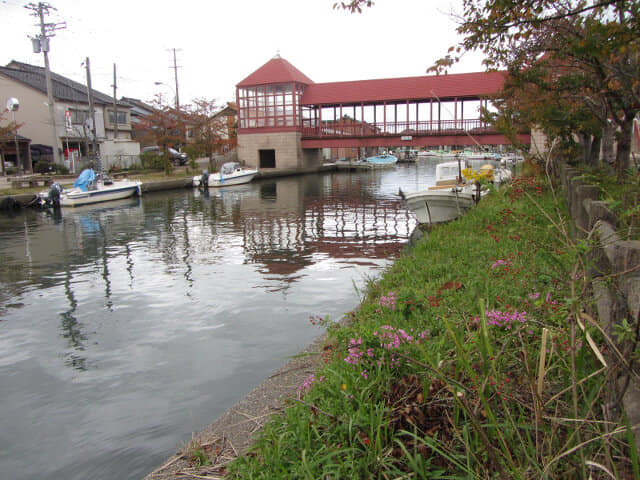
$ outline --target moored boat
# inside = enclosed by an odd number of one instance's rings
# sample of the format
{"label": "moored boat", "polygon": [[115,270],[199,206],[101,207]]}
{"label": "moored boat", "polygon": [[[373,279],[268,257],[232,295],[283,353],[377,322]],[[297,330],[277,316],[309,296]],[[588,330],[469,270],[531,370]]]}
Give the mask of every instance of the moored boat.
{"label": "moored boat", "polygon": [[258,169],[248,169],[241,167],[238,162],[227,162],[222,165],[219,172],[209,174],[207,170],[203,171],[202,175],[193,177],[193,186],[205,188],[229,186],[242,184],[250,182],[258,173]]}
{"label": "moored boat", "polygon": [[398,160],[395,156],[388,154],[379,155],[365,158],[365,162],[373,166],[391,166],[396,164]]}
{"label": "moored boat", "polygon": [[426,157],[434,157],[438,155],[438,153],[437,151],[429,150],[422,150],[417,153],[417,155],[419,158]]}
{"label": "moored boat", "polygon": [[470,191],[458,186],[452,186],[441,189],[435,188],[409,193],[400,192],[409,210],[413,212],[418,222],[422,224],[433,224],[440,223],[452,220],[460,216],[475,204],[475,195]]}
{"label": "moored boat", "polygon": [[94,170],[90,168],[82,171],[71,189],[64,189],[58,184],[53,184],[48,191],[40,192],[38,195],[42,204],[55,206],[72,207],[122,199],[135,195],[141,195],[141,188],[142,182],[135,180],[126,179],[115,181],[105,174],[101,173],[96,174]]}
{"label": "moored boat", "polygon": [[436,184],[425,190],[407,193],[400,191],[400,195],[404,199],[408,209],[412,211],[420,224],[431,224],[440,223],[452,220],[460,216],[473,206],[480,194],[479,190],[474,184],[467,184],[463,182],[462,171],[466,166],[466,162],[459,158],[455,161],[436,164]]}

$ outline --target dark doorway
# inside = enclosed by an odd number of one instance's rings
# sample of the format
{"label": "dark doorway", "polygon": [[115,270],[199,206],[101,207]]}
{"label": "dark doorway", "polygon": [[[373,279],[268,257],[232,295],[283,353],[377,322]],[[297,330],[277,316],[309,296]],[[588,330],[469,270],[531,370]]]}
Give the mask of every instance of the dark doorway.
{"label": "dark doorway", "polygon": [[275,168],[276,164],[275,155],[275,150],[270,149],[268,150],[259,150],[259,168]]}

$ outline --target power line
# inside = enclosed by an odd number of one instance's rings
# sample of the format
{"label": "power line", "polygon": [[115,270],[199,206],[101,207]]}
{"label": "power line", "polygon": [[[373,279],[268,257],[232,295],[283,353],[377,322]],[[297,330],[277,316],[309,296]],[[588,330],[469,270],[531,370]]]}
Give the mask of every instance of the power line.
{"label": "power line", "polygon": [[56,11],[58,10],[56,8],[45,2],[39,2],[38,4],[30,3],[25,6],[26,9],[33,10],[31,15],[37,17],[41,22],[35,26],[39,26],[41,30],[41,34],[35,38],[40,38],[41,42],[46,38],[49,38],[55,36],[55,31],[66,28],[66,22],[52,23],[44,23],[44,15],[48,16],[51,10]]}
{"label": "power line", "polygon": [[55,164],[61,164],[60,155],[58,148],[58,139],[55,118],[53,91],[51,76],[48,57],[50,46],[49,38],[55,36],[55,31],[61,29],[66,28],[66,22],[58,23],[44,23],[44,17],[49,15],[51,10],[57,10],[46,2],[39,2],[38,4],[30,3],[24,7],[34,12],[31,14],[39,19],[40,34],[32,38],[33,48],[35,53],[42,51],[45,65],[45,77],[48,100],[48,106],[51,125],[52,143]]}

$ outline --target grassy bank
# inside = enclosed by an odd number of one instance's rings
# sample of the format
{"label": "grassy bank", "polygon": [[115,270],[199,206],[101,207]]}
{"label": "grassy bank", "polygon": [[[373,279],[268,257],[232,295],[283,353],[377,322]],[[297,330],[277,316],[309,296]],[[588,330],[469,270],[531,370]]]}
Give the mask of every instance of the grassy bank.
{"label": "grassy bank", "polygon": [[229,475],[241,478],[495,478],[589,478],[625,478],[640,474],[629,428],[603,413],[602,394],[607,382],[599,345],[602,335],[585,314],[584,245],[570,242],[563,203],[548,184],[535,178],[524,178],[482,200],[482,205],[455,222],[432,229],[411,251],[396,261],[380,279],[371,283],[360,309],[350,314],[349,326],[333,325],[329,319],[311,318],[331,332],[317,372],[300,387],[299,396],[284,413],[265,426],[254,448],[229,466]]}

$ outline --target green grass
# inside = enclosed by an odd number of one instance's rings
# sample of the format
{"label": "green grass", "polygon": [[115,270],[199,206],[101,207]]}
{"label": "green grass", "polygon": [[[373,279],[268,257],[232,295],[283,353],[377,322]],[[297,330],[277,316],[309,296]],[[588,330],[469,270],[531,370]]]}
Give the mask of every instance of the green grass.
{"label": "green grass", "polygon": [[[598,356],[599,332],[581,316],[584,295],[583,274],[588,265],[568,237],[565,208],[547,183],[528,177],[494,193],[459,220],[434,228],[418,245],[394,263],[377,281],[371,281],[360,309],[350,313],[349,326],[329,325],[329,345],[315,374],[301,387],[300,398],[264,427],[251,451],[230,464],[231,477],[251,479],[295,478],[324,479],[355,478],[465,478],[587,478],[591,469],[601,476],[606,469],[617,478],[629,478],[638,469],[636,456],[630,456],[628,427],[603,416],[603,393],[607,380]],[[585,332],[595,341],[590,345]]]}

